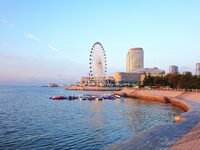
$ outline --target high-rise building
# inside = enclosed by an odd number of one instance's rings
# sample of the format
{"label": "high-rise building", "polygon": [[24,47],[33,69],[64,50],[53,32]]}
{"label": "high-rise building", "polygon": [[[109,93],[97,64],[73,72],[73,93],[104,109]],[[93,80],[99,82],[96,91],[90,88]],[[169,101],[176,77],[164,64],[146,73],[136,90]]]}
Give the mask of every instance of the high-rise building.
{"label": "high-rise building", "polygon": [[131,48],[128,53],[127,55],[126,62],[126,71],[129,72],[135,72],[135,71],[144,67],[144,61],[143,63],[144,58],[143,49],[141,48]]}
{"label": "high-rise building", "polygon": [[199,76],[200,76],[200,63],[197,63],[196,66],[196,75]]}
{"label": "high-rise building", "polygon": [[177,74],[178,72],[178,66],[172,65],[170,66],[169,67],[169,73],[172,74]]}

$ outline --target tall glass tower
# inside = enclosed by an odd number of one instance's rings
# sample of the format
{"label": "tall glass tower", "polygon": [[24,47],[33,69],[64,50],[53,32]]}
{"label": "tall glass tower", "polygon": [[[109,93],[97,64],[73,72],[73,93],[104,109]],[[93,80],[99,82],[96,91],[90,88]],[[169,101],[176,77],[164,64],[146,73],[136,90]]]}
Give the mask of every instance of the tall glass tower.
{"label": "tall glass tower", "polygon": [[172,65],[170,66],[169,67],[169,73],[172,74],[177,74],[178,72],[178,66]]}
{"label": "tall glass tower", "polygon": [[144,53],[142,48],[131,48],[127,54],[126,63],[126,71],[129,72],[135,72],[140,69],[144,67]]}

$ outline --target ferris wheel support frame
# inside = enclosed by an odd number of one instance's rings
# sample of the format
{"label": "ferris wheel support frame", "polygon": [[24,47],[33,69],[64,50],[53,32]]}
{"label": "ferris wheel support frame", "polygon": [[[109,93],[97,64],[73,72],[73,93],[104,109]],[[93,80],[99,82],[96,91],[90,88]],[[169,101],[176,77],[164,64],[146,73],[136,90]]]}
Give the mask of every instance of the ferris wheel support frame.
{"label": "ferris wheel support frame", "polygon": [[[89,70],[90,70],[89,75],[90,81],[89,79],[89,84],[94,85],[103,85],[107,84],[106,76],[107,70],[107,63],[105,51],[101,43],[99,42],[95,42],[92,47],[90,52],[89,65]],[[98,72],[99,71],[101,72]]]}

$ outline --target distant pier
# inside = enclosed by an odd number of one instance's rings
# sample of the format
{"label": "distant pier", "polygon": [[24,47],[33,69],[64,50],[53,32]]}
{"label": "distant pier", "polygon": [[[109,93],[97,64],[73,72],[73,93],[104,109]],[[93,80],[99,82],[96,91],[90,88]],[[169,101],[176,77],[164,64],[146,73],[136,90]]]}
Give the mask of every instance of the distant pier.
{"label": "distant pier", "polygon": [[77,86],[69,86],[64,88],[66,89],[64,90],[73,90],[88,91],[118,91],[122,90],[122,87],[104,87],[90,86],[83,86],[85,87]]}

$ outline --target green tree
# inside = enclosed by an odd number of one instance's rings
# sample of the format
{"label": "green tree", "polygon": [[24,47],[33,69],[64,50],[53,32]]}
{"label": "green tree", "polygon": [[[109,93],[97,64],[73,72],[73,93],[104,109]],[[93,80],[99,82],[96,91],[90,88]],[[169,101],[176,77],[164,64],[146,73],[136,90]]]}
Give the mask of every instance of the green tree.
{"label": "green tree", "polygon": [[143,82],[143,86],[152,86],[154,82],[154,77],[152,77],[149,73],[147,76],[146,74]]}
{"label": "green tree", "polygon": [[180,76],[177,74],[168,74],[167,77],[168,86],[170,86],[172,88],[180,88]]}
{"label": "green tree", "polygon": [[180,87],[184,89],[192,89],[192,83],[193,79],[191,78],[193,78],[191,73],[189,72],[185,74],[182,74],[180,77]]}
{"label": "green tree", "polygon": [[143,82],[143,86],[171,86],[169,87],[174,88],[191,89],[200,89],[200,77],[198,76],[193,76],[189,71],[188,73],[182,74],[167,74],[167,75],[163,77],[160,76],[154,77],[149,74],[147,76],[146,74]]}

